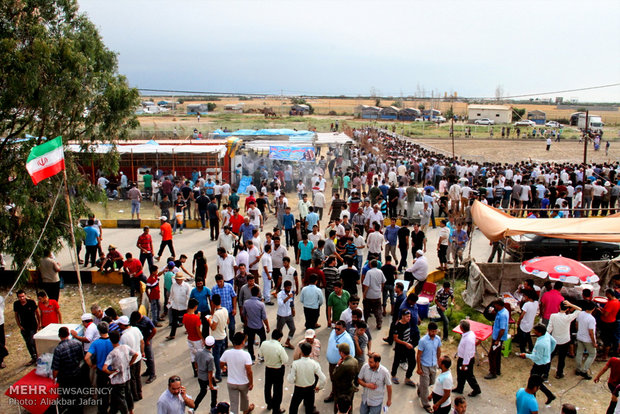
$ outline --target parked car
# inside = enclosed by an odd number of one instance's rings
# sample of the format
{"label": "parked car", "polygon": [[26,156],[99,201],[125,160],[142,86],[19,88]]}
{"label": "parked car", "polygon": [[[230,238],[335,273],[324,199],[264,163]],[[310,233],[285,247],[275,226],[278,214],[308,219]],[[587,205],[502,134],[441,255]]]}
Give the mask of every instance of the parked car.
{"label": "parked car", "polygon": [[559,122],[555,121],[549,121],[545,123],[545,126],[552,128],[557,128],[561,127],[561,124]]}
{"label": "parked car", "polygon": [[478,119],[474,121],[474,124],[479,125],[494,125],[494,121],[487,118],[481,118],[483,119]]}
{"label": "parked car", "polygon": [[534,121],[528,120],[519,120],[521,121],[516,121],[514,124],[515,127],[519,126],[523,126],[536,127],[536,123]]}
{"label": "parked car", "polygon": [[577,260],[609,260],[615,258],[620,255],[620,245],[615,243],[588,241],[582,241],[545,237],[540,235],[530,234],[524,234],[524,235],[508,237],[505,250],[508,254],[518,261],[522,261],[541,256],[559,255]]}
{"label": "parked car", "polygon": [[444,123],[446,122],[446,118],[442,116],[436,116],[432,118],[432,121],[438,123]]}

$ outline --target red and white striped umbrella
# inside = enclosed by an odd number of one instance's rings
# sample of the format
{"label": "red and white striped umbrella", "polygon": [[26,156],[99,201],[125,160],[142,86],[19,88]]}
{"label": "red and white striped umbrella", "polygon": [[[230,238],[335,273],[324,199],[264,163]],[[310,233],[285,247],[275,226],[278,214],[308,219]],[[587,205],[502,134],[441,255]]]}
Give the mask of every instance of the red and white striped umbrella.
{"label": "red and white striped umbrella", "polygon": [[542,278],[548,278],[553,281],[560,281],[573,284],[586,283],[593,283],[598,281],[599,277],[595,274],[593,270],[578,261],[568,258],[560,256],[546,256],[544,257],[537,257],[523,262],[520,267],[523,272]]}

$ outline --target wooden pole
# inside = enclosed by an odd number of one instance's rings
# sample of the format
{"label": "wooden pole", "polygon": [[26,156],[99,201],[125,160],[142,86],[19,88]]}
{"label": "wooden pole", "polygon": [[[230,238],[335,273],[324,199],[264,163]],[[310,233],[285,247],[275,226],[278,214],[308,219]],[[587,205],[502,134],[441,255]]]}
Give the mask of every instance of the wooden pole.
{"label": "wooden pole", "polygon": [[77,276],[78,288],[80,296],[83,313],[86,313],[86,309],[79,266],[79,258],[77,254],[76,244],[72,216],[70,199],[68,187],[68,181],[67,176],[66,169],[63,169],[63,174],[65,190],[65,199],[67,206],[70,229],[72,248],[70,248],[72,259]]}
{"label": "wooden pole", "polygon": [[137,176],[135,176],[134,166],[133,153],[133,149],[131,149],[130,159],[131,163],[131,169],[132,177],[132,181],[135,180],[136,184],[138,180]]}
{"label": "wooden pole", "polygon": [[588,139],[589,135],[588,133],[589,127],[588,129],[589,123],[589,112],[587,109],[586,112],[585,124],[584,143],[584,153],[583,158],[584,170],[587,163],[587,153]]}
{"label": "wooden pole", "polygon": [[506,253],[507,247],[507,237],[505,237],[504,240],[504,251],[502,257],[502,263],[501,267],[500,278],[498,288],[498,293],[501,295],[502,284],[503,280],[505,263],[505,259],[507,252]]}

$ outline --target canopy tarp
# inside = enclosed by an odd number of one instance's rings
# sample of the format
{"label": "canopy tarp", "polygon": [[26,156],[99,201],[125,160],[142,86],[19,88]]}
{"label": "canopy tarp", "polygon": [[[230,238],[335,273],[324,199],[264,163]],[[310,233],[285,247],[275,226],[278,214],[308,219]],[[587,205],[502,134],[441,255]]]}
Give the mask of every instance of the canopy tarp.
{"label": "canopy tarp", "polygon": [[[219,153],[219,157],[224,157],[226,153],[227,149],[225,145],[201,145],[197,144],[177,145],[161,145],[150,141],[144,144],[134,145],[117,145],[116,150],[121,154],[126,154],[130,153],[137,154],[169,154],[174,153],[178,154],[183,153],[204,154],[211,153]],[[102,153],[106,153],[112,150],[115,146],[107,144],[93,144],[88,147],[88,152]],[[75,152],[82,152],[81,146],[76,144],[70,144],[68,147],[69,150]]]}
{"label": "canopy tarp", "polygon": [[547,237],[587,241],[620,242],[620,213],[601,218],[557,218],[541,219],[515,218],[499,210],[475,200],[471,210],[474,223],[490,241],[499,241],[509,236],[525,234],[538,234]]}
{"label": "canopy tarp", "polygon": [[315,139],[316,133],[311,131],[305,130],[281,129],[271,129],[249,130],[249,129],[227,132],[217,129],[211,134],[216,137],[245,136],[289,136],[291,141],[300,139],[307,140]]}
{"label": "canopy tarp", "polygon": [[319,145],[323,144],[327,145],[332,144],[346,144],[355,142],[349,136],[344,133],[340,132],[341,133],[334,133],[330,132],[328,133],[317,133],[317,137],[316,144]]}

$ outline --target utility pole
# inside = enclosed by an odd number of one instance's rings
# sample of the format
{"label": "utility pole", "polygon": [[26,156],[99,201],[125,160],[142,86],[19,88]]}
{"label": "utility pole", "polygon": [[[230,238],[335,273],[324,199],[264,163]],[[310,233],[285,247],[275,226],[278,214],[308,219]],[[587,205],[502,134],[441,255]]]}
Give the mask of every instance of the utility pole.
{"label": "utility pole", "polygon": [[588,135],[589,125],[589,112],[590,111],[586,110],[585,127],[585,131],[584,136],[585,134],[584,141],[584,154],[583,159],[584,169],[587,162],[587,151],[588,141],[589,133]]}

